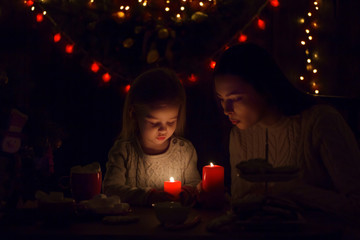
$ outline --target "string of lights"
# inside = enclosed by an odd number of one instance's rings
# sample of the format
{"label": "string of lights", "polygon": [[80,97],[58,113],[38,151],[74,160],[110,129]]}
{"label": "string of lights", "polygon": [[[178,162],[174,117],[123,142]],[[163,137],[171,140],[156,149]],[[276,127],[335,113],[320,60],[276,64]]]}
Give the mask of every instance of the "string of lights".
{"label": "string of lights", "polygon": [[[119,20],[125,21],[131,17],[132,11],[138,7],[153,9],[155,4],[158,9],[162,9],[162,14],[156,17],[167,18],[174,22],[179,22],[201,17],[206,15],[204,12],[213,10],[217,4],[216,0],[193,1],[189,0],[164,0],[163,4],[159,4],[160,1],[141,0],[133,1],[124,1],[119,0],[116,9],[111,14]],[[91,57],[85,50],[63,31],[62,32],[55,20],[47,12],[43,4],[46,0],[34,1],[36,0],[25,0],[24,3],[35,15],[36,22],[41,23],[45,18],[53,25],[54,31],[52,38],[55,44],[59,44],[61,42],[65,42],[64,52],[69,55],[80,52],[89,58],[87,68],[95,74],[100,76],[103,83],[107,84],[113,81],[121,81],[125,92],[129,90],[131,80],[124,75],[113,72],[106,66],[99,61]],[[318,27],[317,13],[320,5],[319,1],[313,1],[307,14],[306,17],[300,18],[299,22],[303,29],[304,36],[300,43],[301,47],[303,47],[306,58],[306,71],[299,76],[300,81],[308,81],[314,94],[319,94],[318,74],[318,70],[317,66],[319,57],[315,45],[316,31]],[[231,46],[239,43],[248,41],[249,37],[247,32],[250,26],[255,26],[261,31],[266,29],[268,23],[263,19],[261,15],[264,9],[269,5],[273,8],[279,7],[280,3],[278,0],[266,0],[258,9],[251,19],[231,38],[222,47],[212,54],[208,63],[206,63],[211,70],[215,68],[216,64],[216,57]],[[198,76],[194,73],[192,73],[186,78],[190,82],[198,82]],[[123,42],[123,47],[131,47],[133,44],[133,39],[129,38]],[[96,5],[96,0],[89,0],[88,7],[93,9]],[[154,54],[148,58],[148,63],[155,60]],[[159,36],[170,33],[164,31],[159,33]],[[191,9],[191,14],[188,13]]]}

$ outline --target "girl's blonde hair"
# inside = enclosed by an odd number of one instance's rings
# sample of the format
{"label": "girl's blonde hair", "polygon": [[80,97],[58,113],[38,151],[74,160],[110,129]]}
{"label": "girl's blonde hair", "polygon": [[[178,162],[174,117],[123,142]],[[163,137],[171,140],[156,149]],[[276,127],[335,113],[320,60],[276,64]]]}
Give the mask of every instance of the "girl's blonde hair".
{"label": "girl's blonde hair", "polygon": [[176,129],[174,133],[175,136],[182,136],[184,131],[186,116],[186,95],[183,87],[175,72],[165,68],[156,68],[145,72],[140,75],[134,80],[126,97],[123,110],[123,114],[122,129],[120,135],[120,139],[125,140],[135,140],[139,134],[138,122],[134,116],[134,111],[139,108],[153,104],[158,102],[162,102],[179,105],[179,111]]}

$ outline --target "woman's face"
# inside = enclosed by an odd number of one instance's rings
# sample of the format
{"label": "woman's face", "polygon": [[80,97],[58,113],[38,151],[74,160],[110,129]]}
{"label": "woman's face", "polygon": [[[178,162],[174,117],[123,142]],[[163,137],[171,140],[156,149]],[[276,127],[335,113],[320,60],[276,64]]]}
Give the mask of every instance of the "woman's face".
{"label": "woman's face", "polygon": [[240,129],[246,129],[254,125],[262,120],[265,114],[268,110],[268,105],[263,95],[261,95],[249,84],[236,75],[220,75],[215,77],[215,88],[217,96],[219,99],[225,115],[227,115],[232,124],[237,126]]}

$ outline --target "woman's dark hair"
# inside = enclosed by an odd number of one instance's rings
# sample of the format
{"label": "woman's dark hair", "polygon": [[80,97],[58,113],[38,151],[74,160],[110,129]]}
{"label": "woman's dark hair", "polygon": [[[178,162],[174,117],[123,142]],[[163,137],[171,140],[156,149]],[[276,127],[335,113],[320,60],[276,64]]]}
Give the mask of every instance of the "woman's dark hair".
{"label": "woman's dark hair", "polygon": [[295,115],[315,104],[315,100],[312,96],[302,92],[295,87],[286,77],[270,54],[263,48],[257,45],[250,43],[245,43],[236,45],[226,50],[217,62],[214,72],[214,76],[225,75],[235,75],[253,86],[255,90],[267,98],[270,104],[277,106],[282,113],[286,115]]}

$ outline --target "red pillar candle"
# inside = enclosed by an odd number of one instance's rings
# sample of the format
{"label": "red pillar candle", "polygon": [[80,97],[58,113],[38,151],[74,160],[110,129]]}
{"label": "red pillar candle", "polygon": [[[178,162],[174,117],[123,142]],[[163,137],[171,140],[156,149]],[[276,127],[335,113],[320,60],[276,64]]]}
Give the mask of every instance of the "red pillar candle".
{"label": "red pillar candle", "polygon": [[177,199],[179,198],[179,195],[181,191],[181,182],[179,181],[174,180],[174,178],[172,177],[170,177],[170,180],[164,182],[164,192],[166,192],[172,195]]}
{"label": "red pillar candle", "polygon": [[224,169],[222,166],[210,164],[203,167],[202,190],[205,192],[217,194],[217,193],[221,194],[224,193]]}

